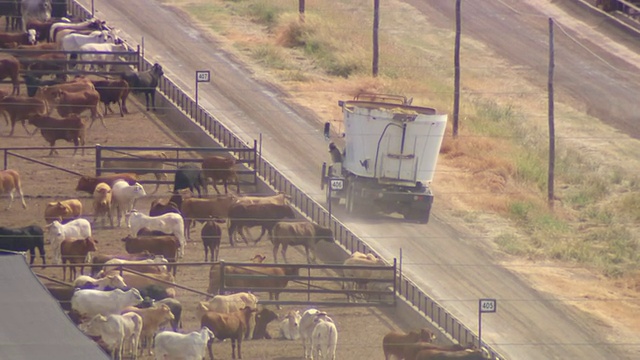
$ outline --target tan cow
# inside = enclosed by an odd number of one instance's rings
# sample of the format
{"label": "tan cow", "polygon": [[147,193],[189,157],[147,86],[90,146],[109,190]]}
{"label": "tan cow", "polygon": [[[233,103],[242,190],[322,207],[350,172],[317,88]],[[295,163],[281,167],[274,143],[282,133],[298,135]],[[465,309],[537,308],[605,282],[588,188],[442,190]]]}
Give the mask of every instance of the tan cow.
{"label": "tan cow", "polygon": [[26,204],[24,200],[23,193],[21,187],[21,182],[19,173],[17,171],[10,169],[5,170],[0,170],[0,195],[9,194],[10,198],[9,204],[6,208],[7,211],[11,206],[14,200],[14,193],[17,192],[20,196],[23,208],[27,208]]}

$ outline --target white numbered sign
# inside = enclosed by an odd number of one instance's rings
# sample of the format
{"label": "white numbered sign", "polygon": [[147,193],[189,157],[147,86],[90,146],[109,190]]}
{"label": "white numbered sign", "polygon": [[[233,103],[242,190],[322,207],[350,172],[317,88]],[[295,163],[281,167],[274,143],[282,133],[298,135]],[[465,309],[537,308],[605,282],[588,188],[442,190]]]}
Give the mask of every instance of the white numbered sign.
{"label": "white numbered sign", "polygon": [[481,313],[491,313],[496,312],[497,308],[497,303],[496,299],[480,299],[479,302],[479,308]]}
{"label": "white numbered sign", "polygon": [[208,71],[196,71],[196,78],[197,82],[209,82],[210,80],[210,71],[206,70]]}
{"label": "white numbered sign", "polygon": [[331,178],[330,183],[331,190],[335,191],[338,190],[342,190],[344,186],[344,180],[342,179],[332,179]]}

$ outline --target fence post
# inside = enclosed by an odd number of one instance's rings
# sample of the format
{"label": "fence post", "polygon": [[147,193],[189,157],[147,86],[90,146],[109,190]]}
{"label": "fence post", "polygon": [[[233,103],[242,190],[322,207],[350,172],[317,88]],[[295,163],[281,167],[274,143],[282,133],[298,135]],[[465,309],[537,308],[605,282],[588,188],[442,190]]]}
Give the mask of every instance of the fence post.
{"label": "fence post", "polygon": [[96,144],[95,166],[96,170],[96,176],[100,176],[102,172],[101,169],[101,156],[102,148],[100,144]]}
{"label": "fence post", "polygon": [[7,170],[8,166],[8,150],[6,149],[4,149],[4,170]]}

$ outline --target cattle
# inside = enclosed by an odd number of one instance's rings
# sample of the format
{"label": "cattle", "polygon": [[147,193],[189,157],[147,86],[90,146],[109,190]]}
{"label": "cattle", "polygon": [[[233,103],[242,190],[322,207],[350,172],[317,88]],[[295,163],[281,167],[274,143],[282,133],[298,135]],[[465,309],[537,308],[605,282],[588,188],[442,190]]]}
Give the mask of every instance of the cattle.
{"label": "cattle", "polygon": [[482,350],[476,349],[469,349],[449,351],[435,350],[427,349],[423,349],[418,352],[414,358],[416,360],[485,360],[490,358],[486,352]]}
{"label": "cattle", "polygon": [[[54,23],[63,22],[63,20],[54,18],[50,18],[50,19],[43,21],[35,19],[31,19],[26,25],[26,30],[35,30],[36,34],[36,40],[39,42],[49,43],[49,36],[50,30]],[[68,24],[70,20],[66,18],[67,24]]]}
{"label": "cattle", "polygon": [[[211,157],[204,158],[202,162],[202,172],[206,180],[211,179],[210,183],[213,187],[217,194],[221,194],[217,187],[217,182],[222,181],[226,195],[228,192],[228,182],[233,181],[238,183],[236,171],[232,168],[236,165],[236,158],[225,156],[209,156]],[[239,193],[239,188],[237,190]]]}
{"label": "cattle", "polygon": [[47,234],[53,253],[53,258],[54,264],[61,264],[62,262],[60,244],[65,240],[83,239],[90,238],[92,235],[90,223],[85,219],[80,218],[71,221],[65,224],[61,224],[59,221],[55,220],[46,227],[48,231]]}
{"label": "cattle", "polygon": [[83,275],[76,277],[73,283],[73,288],[88,289],[93,289],[106,291],[116,289],[120,289],[124,290],[128,287],[124,280],[119,274],[115,274],[99,279],[95,279],[90,276]]}
{"label": "cattle", "polygon": [[280,337],[289,340],[296,340],[300,338],[300,321],[302,317],[299,310],[290,310],[286,315],[279,325],[279,329]]}
{"label": "cattle", "polygon": [[240,203],[234,203],[229,209],[228,233],[231,246],[234,246],[233,235],[236,229],[248,246],[248,242],[243,232],[243,227],[261,226],[261,235],[254,241],[254,245],[258,243],[268,230],[270,236],[273,228],[277,222],[286,218],[295,218],[295,214],[289,205],[263,204],[251,204],[247,205]]}
{"label": "cattle", "polygon": [[20,12],[20,0],[7,0],[0,2],[0,16],[6,16],[6,22],[5,31],[13,30],[17,29],[19,24],[21,15]]}
{"label": "cattle", "polygon": [[[432,352],[428,354],[431,356],[442,353],[450,353],[462,351],[471,350],[457,344],[451,345],[444,345],[436,344],[429,342],[423,342],[419,341],[417,342],[405,344],[403,348],[402,358],[407,359],[416,359],[418,353],[423,352],[423,358],[431,359],[433,358],[426,357],[423,351],[428,352]],[[449,359],[446,357],[437,356],[436,359],[442,360],[445,359]],[[474,359],[484,359],[483,357]]]}
{"label": "cattle", "polygon": [[109,109],[110,111],[109,105],[112,103],[117,103],[122,118],[126,112],[123,104],[125,103],[130,91],[128,83],[120,78],[116,80],[92,80],[93,85],[100,96],[100,100],[104,105],[105,109],[104,112],[104,116],[106,116]]}
{"label": "cattle", "polygon": [[220,244],[221,241],[222,231],[219,225],[213,220],[208,220],[205,224],[201,230],[201,238],[203,243],[204,249],[205,257],[204,261],[207,262],[207,256],[208,250],[210,250],[211,256],[211,262],[218,261]]}
{"label": "cattle", "polygon": [[94,219],[93,223],[95,224],[98,220],[102,219],[102,226],[104,227],[106,222],[105,218],[109,219],[110,226],[113,227],[113,219],[111,210],[112,206],[112,189],[108,184],[104,183],[99,183],[96,188],[93,194],[93,201]]}
{"label": "cattle", "polygon": [[206,327],[202,327],[201,331],[194,331],[187,334],[183,334],[167,331],[162,332],[157,334],[154,339],[154,351],[156,355],[156,359],[175,359],[179,358],[187,360],[202,360],[206,355],[206,347],[214,337],[213,332]]}
{"label": "cattle", "polygon": [[124,313],[131,312],[138,314],[142,319],[142,325],[141,338],[142,344],[141,349],[143,353],[145,346],[148,350],[149,355],[151,355],[151,344],[152,340],[159,328],[161,324],[168,321],[172,321],[174,317],[168,305],[160,304],[149,308],[126,307],[122,312]]}
{"label": "cattle", "polygon": [[235,201],[240,204],[246,204],[244,205],[255,204],[269,204],[284,205],[288,204],[289,196],[283,193],[279,193],[275,195],[261,196],[247,196],[249,195],[242,196],[238,196]]}
{"label": "cattle", "polygon": [[[208,311],[213,311],[219,313],[232,313],[247,307],[254,309],[257,309],[258,298],[253,294],[245,292],[234,293],[236,294],[224,295],[217,295],[208,301],[202,301],[198,304],[198,308],[196,310],[196,318],[200,318]],[[248,322],[247,332],[244,339],[248,339],[252,337],[252,325],[254,321]]]}
{"label": "cattle", "polygon": [[0,33],[0,47],[6,48],[10,45],[34,45],[36,42],[36,30],[26,30],[25,32],[19,33]]}
{"label": "cattle", "polygon": [[[180,195],[173,195],[171,199],[157,199],[153,200],[150,206],[149,212],[149,216],[159,216],[167,213],[171,213],[182,214],[180,210],[180,206],[173,201],[173,197],[180,197]],[[185,234],[186,236],[186,229]]]}
{"label": "cattle", "polygon": [[105,316],[99,314],[94,316],[86,323],[79,326],[82,331],[87,335],[100,337],[102,341],[106,344],[108,350],[111,354],[113,359],[124,359],[123,355],[125,354],[124,348],[127,344],[134,359],[137,354],[140,335],[143,327],[143,321],[140,315],[131,312],[122,315],[116,314],[112,314]]}
{"label": "cattle", "polygon": [[[376,279],[393,281],[393,274],[387,270],[379,270],[366,268],[362,269],[354,268],[348,268],[343,270],[344,277],[351,278],[359,278],[360,280],[355,280],[354,289],[366,289],[367,287],[368,280],[361,280],[363,279]],[[355,251],[351,256],[344,261],[343,265],[352,266],[367,266],[365,267],[384,266],[388,265],[383,260],[378,258],[372,254],[365,255]],[[354,294],[350,293],[346,293],[348,298],[350,301]]]}
{"label": "cattle", "polygon": [[[128,286],[138,289],[142,289],[152,285],[156,285],[168,291],[175,283],[175,277],[169,273],[160,273],[156,274],[152,273],[148,273],[141,275],[135,274],[128,270],[121,273],[121,275]],[[120,271],[116,270],[107,272],[103,270],[97,275],[99,278],[114,274],[120,274]]]}
{"label": "cattle", "polygon": [[[204,314],[201,319],[201,326],[205,326],[211,330],[216,338],[220,340],[231,338],[232,358],[235,359],[236,342],[237,342],[238,358],[242,359],[241,350],[241,345],[244,334],[247,332],[251,315],[257,311],[256,308],[246,307],[242,309],[228,314],[223,314],[210,311]],[[212,346],[212,342],[210,339],[208,347],[210,358],[213,359]]]}
{"label": "cattle", "polygon": [[[152,107],[154,111],[156,110],[155,105],[155,99],[156,87],[158,86],[160,77],[164,74],[162,66],[156,62],[151,68],[145,71],[137,72],[129,70],[122,74],[122,79],[127,81],[132,91],[136,93],[140,92],[144,93],[146,102],[146,110],[149,111],[149,101],[151,100]],[[126,108],[126,103],[122,105]]]}
{"label": "cattle", "polygon": [[[163,160],[167,159],[167,155],[163,152],[147,152],[133,152],[129,154],[129,157],[118,159],[104,160],[102,164],[102,169],[118,169],[118,171],[129,171],[137,175],[143,175],[153,173],[157,181],[166,180],[168,176],[163,172],[164,168],[164,164]],[[158,183],[153,193],[157,192],[160,184]]]}
{"label": "cattle", "polygon": [[103,175],[97,177],[87,176],[83,176],[79,179],[75,191],[81,191],[86,192],[90,194],[93,194],[97,185],[100,183],[105,183],[111,187],[112,187],[115,182],[119,180],[125,180],[129,185],[133,185],[139,181],[137,175],[130,173],[118,173],[114,174]]}
{"label": "cattle", "polygon": [[[305,311],[302,315],[300,322],[300,337],[302,341],[304,357],[305,359],[312,356],[313,352],[313,342],[312,338],[314,329],[317,324],[316,321],[317,318],[323,318],[324,321],[333,321],[327,314],[326,312],[322,312],[317,309],[312,308]],[[309,344],[307,347],[307,342]]]}
{"label": "cattle", "polygon": [[278,249],[282,244],[282,256],[286,264],[286,251],[288,246],[303,246],[306,253],[308,263],[312,263],[310,255],[310,249],[313,256],[313,262],[316,260],[316,247],[319,242],[323,240],[333,244],[334,240],[333,231],[330,229],[311,222],[288,222],[282,221],[275,224],[273,228],[271,239],[273,246],[273,250],[274,262],[277,263],[277,253]]}
{"label": "cattle", "polygon": [[16,123],[20,121],[23,127],[28,134],[32,134],[26,127],[25,121],[34,115],[46,115],[46,103],[40,99],[21,96],[6,96],[0,100],[0,112],[4,112],[5,120],[10,121],[11,128],[9,136],[13,135]]}
{"label": "cattle", "polygon": [[[74,280],[77,274],[75,264],[82,264],[86,263],[90,252],[97,251],[96,240],[90,237],[78,240],[72,239],[66,239],[61,242],[60,249],[62,264],[70,263],[70,280]],[[63,267],[63,280],[66,279],[66,267]],[[83,274],[84,265],[80,265],[80,274]]]}
{"label": "cattle", "polygon": [[97,30],[89,33],[90,34],[72,33],[67,35],[59,39],[59,41],[55,41],[59,44],[59,49],[67,52],[74,52],[81,51],[81,47],[86,44],[95,43],[112,43],[115,41],[115,37],[107,30]]}
{"label": "cattle", "polygon": [[84,155],[84,149],[86,133],[85,129],[85,125],[83,121],[78,115],[72,114],[60,119],[48,116],[40,115],[34,115],[29,118],[30,123],[40,130],[42,136],[49,144],[51,148],[49,155],[58,154],[58,152],[55,148],[55,143],[59,140],[64,140],[68,142],[73,142],[75,147],[73,155],[77,154],[78,146],[82,146],[82,155]]}
{"label": "cattle", "polygon": [[337,329],[335,323],[330,319],[324,316],[316,316],[314,320],[315,324],[312,334],[311,341],[312,359],[323,360],[335,360],[335,353],[337,345],[338,335]]}
{"label": "cattle", "polygon": [[172,213],[170,213],[155,217],[148,216],[134,209],[130,213],[128,221],[131,236],[136,236],[139,230],[145,227],[151,230],[156,230],[176,236],[180,242],[180,246],[178,250],[178,257],[181,258],[184,253],[184,247],[186,244],[186,240],[184,234],[184,222],[182,216]]}
{"label": "cattle", "polygon": [[64,222],[77,218],[81,216],[83,211],[83,207],[82,202],[78,199],[69,199],[60,201],[47,203],[44,214],[44,218],[46,223],[50,223],[54,220],[59,220],[57,221]]}
{"label": "cattle", "polygon": [[[133,237],[129,235],[121,240],[125,243],[125,250],[130,254],[138,253],[146,251],[154,255],[160,256],[161,255],[171,263],[176,263],[177,252],[180,246],[178,238],[172,235],[158,236],[151,236]],[[169,265],[169,271],[172,271],[175,277],[177,267]]]}
{"label": "cattle", "polygon": [[30,255],[30,264],[33,265],[35,258],[35,249],[38,249],[43,265],[46,264],[45,255],[44,240],[43,229],[35,224],[20,228],[16,228],[0,227],[0,250],[5,250],[19,252],[29,251]]}
{"label": "cattle", "polygon": [[229,215],[229,209],[235,202],[236,198],[233,196],[223,195],[225,196],[217,196],[210,198],[190,198],[182,200],[181,211],[185,221],[185,235],[188,241],[190,238],[190,229],[193,221],[205,222],[211,219],[226,219]]}
{"label": "cattle", "polygon": [[[172,313],[174,317],[170,322],[171,327],[174,331],[178,331],[178,328],[182,328],[181,321],[182,309],[182,305],[179,301],[174,298],[170,297],[164,298],[153,302],[158,305],[162,304],[166,305],[170,308]],[[165,324],[161,324],[161,328],[162,326]]]}
{"label": "cattle", "polygon": [[45,102],[46,106],[46,114],[49,115],[53,112],[55,105],[60,99],[60,93],[61,91],[77,93],[91,92],[95,92],[95,88],[93,84],[89,79],[82,77],[76,77],[71,81],[49,86],[39,86],[34,97]]}
{"label": "cattle", "polygon": [[22,191],[20,175],[16,170],[10,169],[0,170],[0,196],[5,194],[9,194],[10,200],[8,206],[4,209],[8,211],[11,207],[14,200],[14,194],[17,192],[20,197],[23,208],[27,208]]}
{"label": "cattle", "polygon": [[79,115],[88,110],[91,112],[91,122],[88,128],[91,128],[96,118],[99,118],[103,126],[106,128],[104,118],[97,108],[100,101],[100,95],[95,89],[93,90],[87,90],[83,92],[70,92],[63,90],[58,90],[58,93],[54,101],[57,105],[56,108],[59,115],[65,117],[71,114]]}
{"label": "cattle", "polygon": [[26,25],[31,19],[35,19],[41,21],[48,21],[51,17],[51,13],[52,9],[51,0],[21,0],[21,6],[20,10],[22,15],[22,30],[26,32]]}
{"label": "cattle", "polygon": [[276,313],[266,308],[264,308],[255,314],[255,327],[253,333],[252,340],[267,339],[272,339],[271,335],[267,332],[267,325],[278,318]]}
{"label": "cattle", "polygon": [[71,300],[71,306],[73,310],[86,317],[90,318],[99,314],[105,315],[114,314],[119,314],[126,306],[134,306],[143,301],[138,290],[134,288],[126,291],[119,289],[108,291],[104,291],[92,289],[87,289],[77,290],[74,294]]}
{"label": "cattle", "polygon": [[435,335],[429,330],[424,328],[419,331],[410,331],[408,334],[400,331],[392,331],[386,334],[383,338],[382,346],[385,357],[385,360],[390,360],[392,356],[402,360],[404,354],[404,348],[409,344],[415,343],[420,341],[425,342],[431,342],[435,339]]}
{"label": "cattle", "polygon": [[[40,87],[49,86],[53,86],[58,85],[64,83],[64,81],[60,79],[43,80],[28,74],[23,76],[27,92],[28,97],[34,97]],[[51,55],[55,55],[54,58],[61,54],[45,54],[37,56],[38,58]],[[30,69],[34,67],[37,63],[32,64]],[[49,62],[45,62],[42,64],[50,64]],[[41,70],[40,68],[37,69]]]}
{"label": "cattle", "polygon": [[116,43],[91,43],[80,46],[80,51],[85,52],[94,52],[92,53],[81,53],[80,60],[89,62],[84,64],[85,70],[92,68],[95,69],[103,64],[104,64],[104,71],[109,72],[113,62],[117,62],[122,53],[129,51],[127,45],[119,41]]}
{"label": "cattle", "polygon": [[61,22],[57,22],[51,25],[48,33],[48,42],[57,42],[56,36],[58,32],[64,29],[81,30],[104,30],[106,22],[98,19],[93,18],[77,23]]}
{"label": "cattle", "polygon": [[[260,267],[247,265],[249,266],[225,266],[225,274],[238,275],[265,275],[264,277],[246,278],[225,278],[225,287],[243,289],[252,289],[252,291],[260,291],[260,288],[268,288],[269,295],[269,299],[279,300],[279,291],[276,289],[282,289],[286,287],[289,281],[289,276],[298,276],[300,266],[272,267]],[[220,264],[216,263],[211,266],[209,276],[209,286],[207,292],[210,294],[217,294],[220,289],[220,285],[221,273]],[[231,289],[224,288],[227,291]]]}
{"label": "cattle", "polygon": [[125,180],[117,180],[112,186],[112,207],[116,209],[117,221],[118,227],[120,227],[123,215],[133,210],[134,205],[136,200],[147,195],[143,187],[140,183],[136,183],[130,186]]}
{"label": "cattle", "polygon": [[93,254],[91,261],[92,262],[91,271],[91,276],[95,276],[101,271],[104,264],[109,260],[116,258],[132,260],[141,260],[153,258],[156,256],[147,251],[142,251],[130,254],[103,254],[99,253]]}
{"label": "cattle", "polygon": [[188,164],[179,167],[175,175],[174,182],[174,188],[173,193],[176,194],[179,190],[184,189],[189,189],[193,194],[195,189],[198,193],[198,197],[201,197],[201,189],[204,189],[206,195],[206,179],[205,179],[201,169],[196,165],[192,164]]}
{"label": "cattle", "polygon": [[161,256],[156,256],[154,259],[134,260],[112,259],[103,264],[103,268],[105,272],[108,272],[117,269],[131,269],[143,273],[151,273],[158,274],[167,272],[167,268],[168,260]]}

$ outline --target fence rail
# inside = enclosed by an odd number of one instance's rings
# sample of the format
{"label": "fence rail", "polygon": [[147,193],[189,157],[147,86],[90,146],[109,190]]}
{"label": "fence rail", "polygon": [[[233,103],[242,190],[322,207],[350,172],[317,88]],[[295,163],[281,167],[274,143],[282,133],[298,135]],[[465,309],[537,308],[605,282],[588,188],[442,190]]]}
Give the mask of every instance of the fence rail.
{"label": "fence rail", "polygon": [[[291,202],[311,219],[321,224],[327,224],[334,232],[336,240],[348,250],[377,254],[372,248],[348,229],[340,220],[330,216],[325,208],[302,191],[278,171],[277,167],[257,154],[255,169],[260,177],[277,191],[282,191],[291,196]],[[404,298],[454,339],[463,344],[471,343],[478,344],[477,334],[463,324],[440,304],[425,293],[405,275],[401,274],[399,284],[397,288],[398,294]],[[167,76],[163,76],[159,84],[159,89],[171,102],[204,128],[211,137],[223,146],[232,148],[243,147],[251,147],[239,138],[210,113],[200,106],[196,107],[195,100],[187,94]],[[91,13],[73,0],[71,8],[73,14],[86,17]],[[489,346],[482,344],[494,358],[506,359]],[[140,70],[144,71],[153,65],[142,56]]]}

